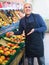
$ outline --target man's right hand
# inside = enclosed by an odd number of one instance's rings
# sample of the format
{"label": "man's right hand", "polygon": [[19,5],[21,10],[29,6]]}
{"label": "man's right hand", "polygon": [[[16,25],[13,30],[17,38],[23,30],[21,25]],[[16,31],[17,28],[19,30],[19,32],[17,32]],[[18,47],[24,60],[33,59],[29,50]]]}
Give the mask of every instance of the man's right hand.
{"label": "man's right hand", "polygon": [[7,32],[6,35],[8,37],[12,36],[13,34],[14,36],[14,32]]}

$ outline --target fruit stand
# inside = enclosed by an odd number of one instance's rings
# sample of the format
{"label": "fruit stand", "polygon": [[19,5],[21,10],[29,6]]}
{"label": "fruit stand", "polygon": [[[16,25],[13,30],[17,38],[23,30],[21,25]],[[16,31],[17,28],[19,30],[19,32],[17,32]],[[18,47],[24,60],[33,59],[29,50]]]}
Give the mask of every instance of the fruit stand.
{"label": "fruit stand", "polygon": [[[25,47],[25,43],[24,43],[25,37],[23,37],[22,33],[21,35],[13,35],[14,36],[8,37],[7,33],[8,31],[14,31],[18,29],[19,21],[18,21],[18,18],[17,15],[15,15],[14,11],[10,11],[10,14],[12,13],[12,14],[16,19],[13,20],[12,18],[10,21],[9,16],[6,15],[5,12],[2,13],[2,11],[0,11],[0,65],[18,65],[22,57],[24,56],[24,51],[25,49],[24,48]],[[10,15],[10,18],[11,18],[11,15]],[[7,22],[7,21],[9,21]],[[14,22],[13,21],[14,21]],[[2,22],[3,22],[3,23]],[[1,24],[2,23],[2,24]]]}
{"label": "fruit stand", "polygon": [[[1,65],[18,65],[19,62],[19,63],[22,57],[24,55],[24,51],[26,49],[22,48],[23,46],[21,43],[19,46],[17,44],[13,44],[2,39],[0,40],[0,63],[2,63]],[[5,44],[5,43],[7,43]],[[4,44],[3,44],[4,43]],[[3,63],[2,62],[3,62]]]}

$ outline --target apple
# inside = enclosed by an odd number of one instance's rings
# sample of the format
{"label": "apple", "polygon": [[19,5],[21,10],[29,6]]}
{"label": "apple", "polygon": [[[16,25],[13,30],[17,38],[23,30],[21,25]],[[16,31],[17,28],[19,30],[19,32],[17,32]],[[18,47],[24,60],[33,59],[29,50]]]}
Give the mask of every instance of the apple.
{"label": "apple", "polygon": [[8,43],[7,45],[12,47],[13,46],[15,45],[11,43]]}
{"label": "apple", "polygon": [[6,65],[6,64],[8,61],[9,60],[4,60],[2,63],[2,65]]}
{"label": "apple", "polygon": [[16,50],[13,50],[11,53],[12,55],[15,54]]}
{"label": "apple", "polygon": [[17,38],[13,38],[13,41],[17,40],[15,39]]}
{"label": "apple", "polygon": [[17,43],[17,40],[13,41],[16,43]]}
{"label": "apple", "polygon": [[11,49],[8,51],[12,52],[14,50]]}
{"label": "apple", "polygon": [[10,44],[12,43],[7,43],[8,46],[12,45]]}
{"label": "apple", "polygon": [[5,56],[2,56],[0,57],[3,61],[5,58]]}
{"label": "apple", "polygon": [[10,55],[10,51],[7,51],[3,53],[7,56]]}
{"label": "apple", "polygon": [[20,48],[20,46],[16,46],[16,48]]}
{"label": "apple", "polygon": [[10,33],[8,31],[6,34],[6,37],[10,37]]}
{"label": "apple", "polygon": [[5,62],[2,62],[2,65],[6,65]]}
{"label": "apple", "polygon": [[17,50],[13,50],[14,54],[16,51]]}
{"label": "apple", "polygon": [[0,50],[2,50],[2,47],[0,47]]}
{"label": "apple", "polygon": [[7,61],[9,60],[4,60],[5,63],[9,62]]}
{"label": "apple", "polygon": [[3,54],[5,52],[2,50],[0,50],[0,53]]}
{"label": "apple", "polygon": [[6,51],[10,49],[9,48],[5,48],[2,50]]}
{"label": "apple", "polygon": [[11,58],[7,57],[6,56],[5,60],[9,60]]}
{"label": "apple", "polygon": [[5,47],[5,46],[1,46],[3,50]]}
{"label": "apple", "polygon": [[21,47],[17,44],[15,45],[17,49],[18,48]]}
{"label": "apple", "polygon": [[13,41],[13,38],[11,36],[10,40]]}
{"label": "apple", "polygon": [[6,46],[9,48],[10,48],[10,46]]}
{"label": "apple", "polygon": [[3,61],[0,57],[0,63],[1,65]]}
{"label": "apple", "polygon": [[12,47],[15,45],[13,44],[9,45]]}
{"label": "apple", "polygon": [[17,46],[13,46],[12,49],[15,49],[16,47]]}

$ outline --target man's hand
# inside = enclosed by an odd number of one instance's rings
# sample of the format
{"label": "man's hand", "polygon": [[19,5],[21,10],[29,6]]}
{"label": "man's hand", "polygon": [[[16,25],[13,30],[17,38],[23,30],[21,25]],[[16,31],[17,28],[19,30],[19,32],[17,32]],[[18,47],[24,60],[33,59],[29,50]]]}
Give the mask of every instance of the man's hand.
{"label": "man's hand", "polygon": [[12,36],[14,33],[15,32],[7,32],[6,35],[8,37]]}
{"label": "man's hand", "polygon": [[33,29],[26,35],[29,35],[34,32],[34,29]]}

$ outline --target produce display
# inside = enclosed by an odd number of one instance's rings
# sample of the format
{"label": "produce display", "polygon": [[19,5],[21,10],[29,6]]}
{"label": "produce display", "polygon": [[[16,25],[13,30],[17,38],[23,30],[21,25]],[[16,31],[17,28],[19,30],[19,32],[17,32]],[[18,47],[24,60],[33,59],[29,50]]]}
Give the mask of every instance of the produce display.
{"label": "produce display", "polygon": [[[18,15],[16,15],[14,10],[12,11],[11,9],[10,13],[12,14],[12,18],[11,16],[13,23],[14,21],[14,23],[18,21],[19,19]],[[18,12],[17,11],[17,13],[18,13]]]}
{"label": "produce display", "polygon": [[10,55],[15,54],[13,53],[17,51],[13,49],[19,48],[21,47],[17,44],[7,43],[7,46],[2,46],[4,45],[0,46],[0,54],[3,54],[7,56]]}
{"label": "produce display", "polygon": [[17,10],[14,11],[14,12],[19,18],[20,19],[25,16],[24,13],[24,12]]}
{"label": "produce display", "polygon": [[25,36],[21,35],[14,35],[10,37],[8,33],[7,32],[5,37],[2,37],[6,40],[11,41],[9,42],[19,43],[17,44],[21,43],[24,43],[25,41]]}
{"label": "produce display", "polygon": [[9,58],[7,55],[7,57],[3,55],[0,55],[0,65],[4,65],[8,62]]}
{"label": "produce display", "polygon": [[0,44],[0,65],[4,65],[8,64],[9,61],[11,61],[12,57],[15,58],[13,57],[19,53],[17,52],[21,52],[20,51],[21,46],[17,44],[14,44],[10,42],[6,42],[6,46],[2,46],[4,45]]}
{"label": "produce display", "polygon": [[7,43],[7,47],[13,49],[19,48],[21,47],[17,44]]}
{"label": "produce display", "polygon": [[9,25],[8,24],[7,22],[6,24],[6,20],[5,22],[0,16],[0,27],[5,26]]}
{"label": "produce display", "polygon": [[1,24],[0,26],[0,28],[2,24],[2,26],[6,26],[9,25],[9,20],[5,14],[3,10],[1,10],[0,13],[0,24]]}
{"label": "produce display", "polygon": [[[9,38],[9,34],[7,32],[5,36],[2,36],[4,37],[0,39],[2,39],[7,42],[2,42],[6,45],[5,46],[1,44],[0,45],[0,65],[9,65],[10,61],[11,63],[13,58],[14,60],[14,58],[20,51],[24,46],[25,44],[24,45],[25,37],[23,34],[19,35],[14,35],[10,37]],[[3,57],[3,58],[2,59],[2,57]]]}
{"label": "produce display", "polygon": [[19,19],[19,17],[15,14],[13,10],[8,10],[10,11],[7,10],[3,11],[5,10],[2,11],[1,9],[0,14],[0,27],[5,26],[6,26],[13,23],[13,22],[16,23]]}
{"label": "produce display", "polygon": [[[16,55],[18,55],[19,52],[20,52],[21,49],[26,45],[24,44],[25,43],[25,36],[22,34],[21,35],[12,35],[11,37],[8,33],[5,33],[5,35],[4,34],[2,36],[0,36],[0,40],[3,39],[4,41],[7,41],[2,43],[0,42],[0,65],[9,65],[11,61],[12,62],[13,59],[15,58]],[[19,11],[16,11],[16,10],[14,11],[14,10],[4,10],[4,11],[3,10],[0,10],[0,33],[2,33],[2,29],[4,31],[9,29],[5,27],[9,27],[11,29],[9,25],[11,25],[12,23],[16,23],[19,19],[22,18],[23,16],[20,16],[20,18],[19,18],[19,15],[21,15],[21,14],[23,15],[21,12],[19,13]],[[6,44],[6,45],[3,45],[3,44]],[[17,13],[18,13],[18,14]],[[1,35],[1,34],[0,35]]]}
{"label": "produce display", "polygon": [[9,48],[2,45],[1,47],[0,45],[0,65],[4,65],[9,61],[10,57],[10,55],[14,54],[16,51],[16,50],[9,49]]}

